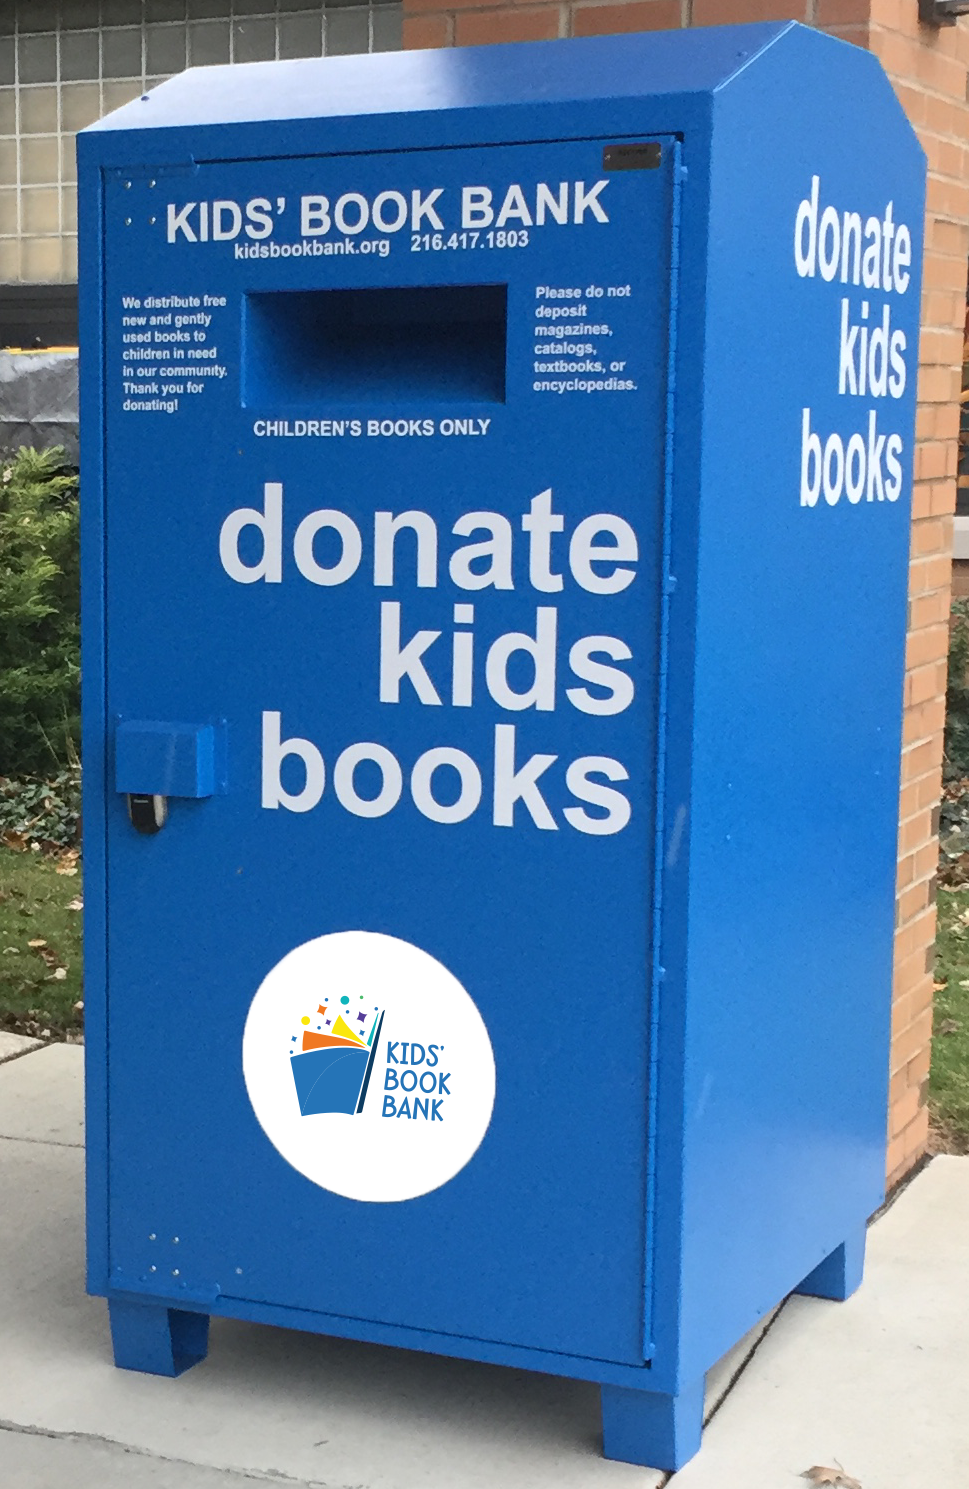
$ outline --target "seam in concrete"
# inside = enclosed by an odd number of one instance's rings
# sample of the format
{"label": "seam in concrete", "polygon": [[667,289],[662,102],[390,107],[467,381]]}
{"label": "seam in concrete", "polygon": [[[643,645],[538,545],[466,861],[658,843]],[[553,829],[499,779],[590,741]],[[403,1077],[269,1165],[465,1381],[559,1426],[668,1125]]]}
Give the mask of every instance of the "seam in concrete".
{"label": "seam in concrete", "polygon": [[13,1135],[0,1134],[0,1142],[5,1141],[44,1146],[55,1146],[83,1151],[85,1145],[83,1141],[70,1143],[51,1139],[35,1139]]}
{"label": "seam in concrete", "polygon": [[[782,1314],[789,1299],[785,1299],[777,1307],[773,1315],[740,1361],[731,1375],[719,1398],[708,1415],[704,1417],[703,1428],[705,1433],[711,1422],[728,1400],[734,1388]],[[675,1476],[675,1472],[669,1472],[661,1480],[656,1489],[666,1489]]]}
{"label": "seam in concrete", "polygon": [[13,1062],[50,1046],[41,1040],[27,1048],[4,1055],[0,1056],[0,1065]]}
{"label": "seam in concrete", "polygon": [[170,1465],[209,1471],[214,1474],[234,1474],[240,1478],[256,1482],[296,1486],[300,1489],[367,1489],[363,1484],[344,1484],[338,1486],[329,1481],[298,1479],[281,1471],[273,1470],[262,1471],[231,1466],[218,1466],[184,1458],[158,1454],[101,1434],[80,1432],[63,1431],[22,1424],[0,1418],[0,1432],[37,1437],[52,1440],[118,1449],[127,1454]]}
{"label": "seam in concrete", "polygon": [[775,1326],[789,1300],[785,1298],[754,1341],[733,1372],[719,1399],[704,1422],[704,1430],[722,1408],[740,1378]]}

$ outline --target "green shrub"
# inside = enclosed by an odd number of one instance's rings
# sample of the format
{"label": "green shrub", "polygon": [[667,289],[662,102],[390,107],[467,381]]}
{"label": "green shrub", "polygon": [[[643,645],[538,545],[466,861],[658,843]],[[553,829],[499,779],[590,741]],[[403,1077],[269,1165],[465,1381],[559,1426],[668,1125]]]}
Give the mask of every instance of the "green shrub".
{"label": "green shrub", "polygon": [[64,467],[62,450],[21,450],[0,462],[0,775],[49,775],[77,758],[79,737],[79,629],[78,492],[76,476]]}
{"label": "green shrub", "polygon": [[42,780],[34,777],[8,778],[0,777],[0,844],[19,849],[29,847],[49,851],[69,847],[79,840],[81,809],[81,772],[79,766],[67,768]]}

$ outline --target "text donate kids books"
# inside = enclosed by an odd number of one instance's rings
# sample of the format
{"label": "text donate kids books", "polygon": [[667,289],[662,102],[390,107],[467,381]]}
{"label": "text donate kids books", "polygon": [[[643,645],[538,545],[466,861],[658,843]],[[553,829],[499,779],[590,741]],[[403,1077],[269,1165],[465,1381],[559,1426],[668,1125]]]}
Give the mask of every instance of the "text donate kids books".
{"label": "text donate kids books", "polygon": [[[363,1110],[384,1016],[383,1010],[375,1009],[369,1015],[359,1011],[355,1016],[361,1027],[359,1034],[353,1031],[342,1013],[327,1019],[327,1005],[319,1005],[314,1029],[310,1029],[311,1017],[303,1016],[302,1051],[291,1053],[291,1066],[302,1116],[332,1113],[355,1115]],[[347,1007],[346,1018],[355,1017]],[[349,1005],[349,998],[343,997],[340,1002]]]}

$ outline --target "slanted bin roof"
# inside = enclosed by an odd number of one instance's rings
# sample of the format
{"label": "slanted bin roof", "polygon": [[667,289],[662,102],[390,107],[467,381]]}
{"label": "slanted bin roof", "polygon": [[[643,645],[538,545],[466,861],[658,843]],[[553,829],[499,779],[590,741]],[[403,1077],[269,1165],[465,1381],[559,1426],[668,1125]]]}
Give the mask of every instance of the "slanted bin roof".
{"label": "slanted bin roof", "polygon": [[581,100],[714,92],[788,31],[800,29],[792,22],[772,23],[469,48],[455,48],[191,68],[90,126],[90,132],[422,112],[512,104],[577,102]]}

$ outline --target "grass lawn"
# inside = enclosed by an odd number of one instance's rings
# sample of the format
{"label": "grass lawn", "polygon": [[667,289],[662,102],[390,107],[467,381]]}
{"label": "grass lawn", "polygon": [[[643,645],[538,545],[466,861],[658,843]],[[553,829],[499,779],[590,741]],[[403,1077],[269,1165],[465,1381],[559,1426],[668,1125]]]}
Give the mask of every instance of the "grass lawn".
{"label": "grass lawn", "polygon": [[938,896],[939,928],[937,945],[933,1056],[930,1080],[930,1102],[933,1120],[946,1148],[950,1151],[969,1153],[969,887],[953,889],[940,888]]}
{"label": "grass lawn", "polygon": [[29,852],[16,852],[0,845],[0,1028],[61,1038],[78,1033],[83,1025],[83,1011],[74,1007],[83,999],[82,956],[81,869],[69,856],[55,857]]}

